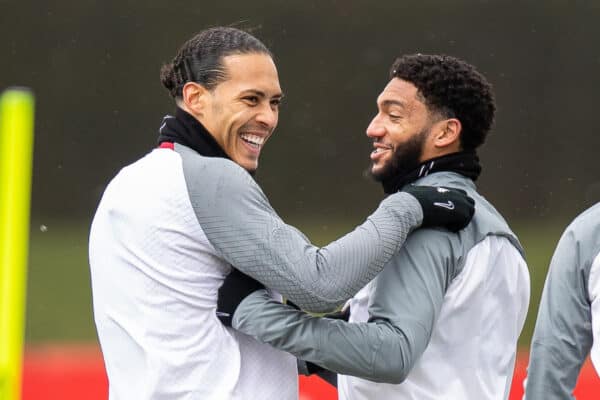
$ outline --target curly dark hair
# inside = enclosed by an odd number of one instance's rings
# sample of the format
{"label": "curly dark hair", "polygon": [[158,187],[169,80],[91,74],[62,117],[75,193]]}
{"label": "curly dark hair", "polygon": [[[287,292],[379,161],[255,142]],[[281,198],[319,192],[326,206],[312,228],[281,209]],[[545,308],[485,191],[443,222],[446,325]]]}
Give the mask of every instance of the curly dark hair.
{"label": "curly dark hair", "polygon": [[429,110],[440,114],[445,118],[456,118],[462,123],[461,144],[464,150],[473,150],[482,145],[493,124],[496,107],[492,87],[485,77],[481,74],[471,65],[460,59],[445,55],[431,55],[415,54],[401,56],[395,60],[390,71],[390,79],[398,78],[411,83],[415,85]]}
{"label": "curly dark hair", "polygon": [[160,73],[161,83],[169,92],[173,98],[181,98],[183,85],[188,82],[196,82],[211,90],[227,78],[223,62],[224,57],[235,54],[263,53],[272,57],[271,53],[261,41],[247,32],[231,27],[214,27],[200,32],[184,43],[172,61],[162,66]]}

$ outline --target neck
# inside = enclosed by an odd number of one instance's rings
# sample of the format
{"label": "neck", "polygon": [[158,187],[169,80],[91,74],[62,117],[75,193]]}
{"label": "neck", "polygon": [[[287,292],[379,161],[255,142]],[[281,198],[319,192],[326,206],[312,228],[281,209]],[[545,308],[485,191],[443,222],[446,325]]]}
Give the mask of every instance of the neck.
{"label": "neck", "polygon": [[431,158],[422,162],[413,170],[407,173],[394,176],[381,182],[386,194],[394,193],[402,189],[404,186],[432,173],[445,171],[458,173],[474,181],[476,180],[481,172],[481,168],[478,157],[474,151],[462,151]]}
{"label": "neck", "polygon": [[163,118],[159,131],[158,143],[169,142],[181,144],[194,150],[200,154],[207,157],[214,157],[229,158],[210,133],[195,117],[182,108],[178,107],[176,111],[175,116],[167,115]]}

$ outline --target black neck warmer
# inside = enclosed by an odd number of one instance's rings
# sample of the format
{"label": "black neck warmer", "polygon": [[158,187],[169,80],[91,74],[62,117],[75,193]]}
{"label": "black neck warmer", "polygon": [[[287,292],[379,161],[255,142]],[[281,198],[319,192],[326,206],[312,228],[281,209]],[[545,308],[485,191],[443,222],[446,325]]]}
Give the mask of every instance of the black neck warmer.
{"label": "black neck warmer", "polygon": [[230,159],[229,157],[219,145],[214,138],[198,120],[178,106],[175,115],[176,116],[166,115],[163,119],[159,131],[158,144],[165,142],[169,142],[181,144],[194,150],[203,156],[210,157],[218,157]]}
{"label": "black neck warmer", "polygon": [[476,153],[472,151],[454,153],[428,160],[422,163],[414,170],[406,174],[393,177],[382,182],[385,194],[391,194],[397,192],[404,186],[417,180],[431,173],[445,171],[458,173],[475,181],[481,173],[481,167]]}

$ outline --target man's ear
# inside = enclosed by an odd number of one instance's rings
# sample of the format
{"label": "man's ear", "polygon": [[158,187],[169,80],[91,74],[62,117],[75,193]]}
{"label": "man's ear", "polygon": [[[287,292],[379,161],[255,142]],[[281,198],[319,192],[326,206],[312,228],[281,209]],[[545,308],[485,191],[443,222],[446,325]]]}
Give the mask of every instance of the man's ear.
{"label": "man's ear", "polygon": [[182,89],[182,102],[185,107],[185,109],[197,118],[201,118],[204,114],[208,103],[209,92],[206,88],[199,84],[194,82],[187,82]]}
{"label": "man's ear", "polygon": [[459,120],[455,118],[451,118],[440,121],[435,124],[433,143],[436,148],[440,149],[452,149],[458,151],[461,147],[460,135],[462,130],[462,126]]}

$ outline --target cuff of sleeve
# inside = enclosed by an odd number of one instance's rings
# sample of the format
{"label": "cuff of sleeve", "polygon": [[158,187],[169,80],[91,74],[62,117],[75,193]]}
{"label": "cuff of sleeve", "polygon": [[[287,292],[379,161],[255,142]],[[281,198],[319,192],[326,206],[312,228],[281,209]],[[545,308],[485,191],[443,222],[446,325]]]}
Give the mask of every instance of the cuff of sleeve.
{"label": "cuff of sleeve", "polygon": [[417,198],[410,194],[405,192],[398,192],[389,196],[381,202],[381,206],[385,207],[388,211],[402,222],[408,223],[412,229],[416,229],[422,225],[424,217],[423,209]]}
{"label": "cuff of sleeve", "polygon": [[231,325],[234,329],[241,330],[244,320],[250,314],[253,309],[253,305],[257,303],[257,302],[261,303],[273,300],[266,289],[261,289],[252,293],[246,297],[240,302],[235,311],[232,320]]}

